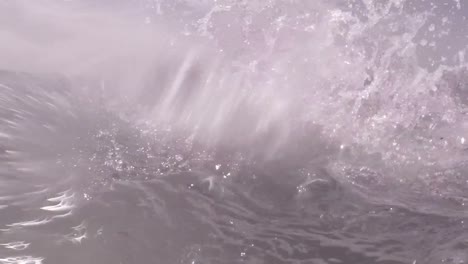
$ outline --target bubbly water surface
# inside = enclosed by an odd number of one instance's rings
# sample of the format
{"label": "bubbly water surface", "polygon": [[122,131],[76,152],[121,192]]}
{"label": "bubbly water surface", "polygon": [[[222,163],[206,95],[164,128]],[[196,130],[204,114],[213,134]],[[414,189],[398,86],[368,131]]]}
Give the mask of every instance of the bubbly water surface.
{"label": "bubbly water surface", "polygon": [[93,263],[179,263],[186,264],[277,263],[421,264],[468,263],[468,67],[466,56],[468,45],[468,2],[464,0],[239,0],[122,0],[116,1],[0,0],[0,264]]}

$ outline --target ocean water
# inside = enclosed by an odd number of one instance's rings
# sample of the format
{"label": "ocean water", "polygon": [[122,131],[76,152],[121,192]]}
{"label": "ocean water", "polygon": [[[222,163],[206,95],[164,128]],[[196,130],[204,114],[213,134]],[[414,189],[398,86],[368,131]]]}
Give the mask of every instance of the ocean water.
{"label": "ocean water", "polygon": [[290,263],[313,264],[334,263],[357,264],[459,264],[468,262],[468,67],[466,54],[468,47],[468,2],[464,0],[251,0],[122,0],[116,1],[0,0],[0,264],[151,263],[160,264],[258,264]]}

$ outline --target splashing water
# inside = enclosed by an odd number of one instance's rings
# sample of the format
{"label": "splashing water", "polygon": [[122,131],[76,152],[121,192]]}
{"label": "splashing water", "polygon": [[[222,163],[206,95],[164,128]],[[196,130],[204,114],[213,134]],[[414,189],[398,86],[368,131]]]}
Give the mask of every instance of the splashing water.
{"label": "splashing water", "polygon": [[210,1],[162,0],[112,1],[5,0],[0,2],[0,263],[430,263],[467,263],[468,120],[467,3],[463,0],[425,1],[421,0],[245,1],[218,0]]}

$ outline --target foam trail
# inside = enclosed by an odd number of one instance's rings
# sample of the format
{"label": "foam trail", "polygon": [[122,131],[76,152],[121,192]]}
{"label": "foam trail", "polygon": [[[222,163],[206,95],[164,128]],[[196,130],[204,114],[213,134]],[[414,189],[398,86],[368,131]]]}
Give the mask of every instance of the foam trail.
{"label": "foam trail", "polygon": [[18,257],[14,257],[0,258],[0,264],[42,264],[44,259],[45,258],[40,258],[29,256],[20,256]]}
{"label": "foam trail", "polygon": [[67,217],[72,215],[73,214],[73,210],[69,210],[69,211],[63,214],[55,215],[52,217],[50,218],[54,219]]}
{"label": "foam trail", "polygon": [[8,249],[16,250],[19,251],[27,249],[30,245],[30,243],[26,243],[23,241],[16,241],[18,242],[13,242],[2,244],[1,245]]}
{"label": "foam trail", "polygon": [[69,193],[69,191],[65,191],[61,195],[47,199],[48,201],[53,202],[58,202],[58,204],[54,205],[41,207],[42,210],[55,212],[58,211],[66,211],[74,208],[73,202],[72,201],[75,195],[74,193]]}
{"label": "foam trail", "polygon": [[9,227],[29,227],[43,225],[48,223],[52,220],[49,218],[41,218],[43,219],[38,219],[27,221],[19,222],[6,225]]}

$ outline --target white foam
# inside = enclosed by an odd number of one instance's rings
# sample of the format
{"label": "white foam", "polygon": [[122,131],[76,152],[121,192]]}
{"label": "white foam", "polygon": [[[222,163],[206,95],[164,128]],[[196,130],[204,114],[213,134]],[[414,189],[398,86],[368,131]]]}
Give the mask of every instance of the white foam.
{"label": "white foam", "polygon": [[55,197],[54,197],[47,199],[47,201],[54,202],[59,202],[66,199],[70,198],[74,196],[74,194],[69,194],[70,191],[68,190],[60,193],[59,192],[59,196]]}
{"label": "white foam", "polygon": [[29,256],[20,256],[18,257],[14,257],[0,258],[0,264],[42,264],[44,259],[45,258],[40,258]]}
{"label": "white foam", "polygon": [[86,225],[85,222],[83,222],[79,225],[71,228],[77,231],[81,231],[86,229]]}
{"label": "white foam", "polygon": [[0,88],[6,89],[10,91],[14,91],[14,89],[6,85],[0,83]]}
{"label": "white foam", "polygon": [[71,210],[63,214],[53,216],[52,219],[61,218],[68,217],[66,216],[71,216],[73,211],[74,210]]}
{"label": "white foam", "polygon": [[0,244],[1,245],[8,249],[16,250],[18,251],[23,250],[29,247],[30,243],[26,243],[23,241],[16,241],[18,242],[13,242],[2,244]]}
{"label": "white foam", "polygon": [[68,191],[64,191],[66,192],[61,193],[61,195],[47,199],[48,201],[53,202],[58,202],[58,204],[54,205],[41,207],[42,210],[49,211],[68,211],[74,208],[74,206],[71,200],[73,199],[75,194]]}
{"label": "white foam", "polygon": [[85,233],[82,235],[77,237],[71,238],[68,239],[73,243],[77,244],[81,244],[83,239],[87,238],[87,234]]}
{"label": "white foam", "polygon": [[49,218],[45,218],[41,219],[37,219],[28,221],[20,222],[15,223],[7,225],[9,227],[26,227],[42,225],[49,223],[52,220]]}
{"label": "white foam", "polygon": [[66,239],[75,244],[81,244],[83,239],[87,238],[87,227],[85,222],[82,222],[81,224],[71,228],[75,231],[65,236],[66,238]]}

